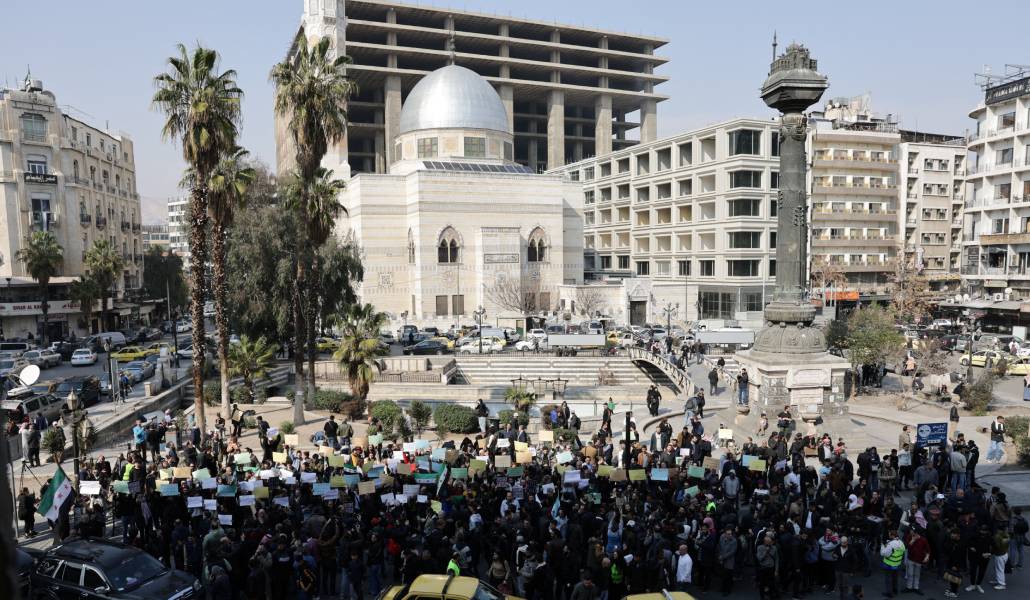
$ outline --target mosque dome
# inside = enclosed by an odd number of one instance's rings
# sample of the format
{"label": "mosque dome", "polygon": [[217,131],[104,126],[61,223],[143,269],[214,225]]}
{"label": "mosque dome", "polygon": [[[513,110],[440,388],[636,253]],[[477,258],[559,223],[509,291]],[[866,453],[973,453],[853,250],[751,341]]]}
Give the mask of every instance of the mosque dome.
{"label": "mosque dome", "polygon": [[482,129],[511,134],[507,112],[498,94],[485,79],[470,69],[456,65],[449,65],[431,72],[421,79],[410,92],[402,107],[399,126],[399,134],[428,129]]}

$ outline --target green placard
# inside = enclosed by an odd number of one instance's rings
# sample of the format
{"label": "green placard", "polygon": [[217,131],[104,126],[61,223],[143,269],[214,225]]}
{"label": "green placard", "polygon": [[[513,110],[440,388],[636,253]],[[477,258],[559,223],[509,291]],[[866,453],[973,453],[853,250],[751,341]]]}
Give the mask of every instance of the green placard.
{"label": "green placard", "polygon": [[692,486],[685,490],[686,494],[692,497],[697,496],[699,492],[699,488],[696,486]]}
{"label": "green placard", "polygon": [[438,474],[434,473],[415,473],[414,478],[416,482],[434,482],[438,479]]}
{"label": "green placard", "polygon": [[610,465],[598,465],[597,475],[600,477],[610,477],[613,470],[613,467]]}
{"label": "green placard", "polygon": [[468,468],[454,468],[450,470],[450,474],[453,479],[467,479],[469,470]]}
{"label": "green placard", "polygon": [[193,471],[192,475],[194,480],[198,480],[202,481],[212,478],[207,468]]}
{"label": "green placard", "polygon": [[487,466],[487,462],[483,460],[473,459],[470,463],[469,469],[475,471],[481,472],[486,470]]}
{"label": "green placard", "polygon": [[690,466],[688,469],[688,477],[696,478],[700,479],[704,478],[705,472],[705,468],[698,466]]}
{"label": "green placard", "polygon": [[524,472],[524,467],[509,467],[506,473],[508,477],[519,477],[523,476]]}
{"label": "green placard", "polygon": [[234,463],[238,465],[248,465],[251,461],[251,453],[240,453],[234,456]]}
{"label": "green placard", "polygon": [[642,469],[629,469],[629,481],[647,481],[646,472]]}
{"label": "green placard", "polygon": [[112,491],[116,493],[127,494],[129,493],[128,482],[126,481],[117,480],[112,482]]}

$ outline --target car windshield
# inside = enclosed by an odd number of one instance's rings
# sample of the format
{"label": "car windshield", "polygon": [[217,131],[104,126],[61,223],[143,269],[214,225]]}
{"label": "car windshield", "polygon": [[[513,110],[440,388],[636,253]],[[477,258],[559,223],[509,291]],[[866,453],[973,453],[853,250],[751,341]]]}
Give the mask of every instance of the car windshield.
{"label": "car windshield", "polygon": [[13,360],[0,360],[0,369],[9,369],[13,368],[15,364]]}
{"label": "car windshield", "polygon": [[504,600],[505,596],[497,590],[490,586],[482,582],[480,582],[475,591],[472,597],[472,600]]}
{"label": "car windshield", "polygon": [[140,553],[127,556],[121,563],[112,567],[105,569],[105,573],[112,587],[118,591],[123,591],[135,588],[143,583],[164,573],[165,569],[161,563],[148,554]]}

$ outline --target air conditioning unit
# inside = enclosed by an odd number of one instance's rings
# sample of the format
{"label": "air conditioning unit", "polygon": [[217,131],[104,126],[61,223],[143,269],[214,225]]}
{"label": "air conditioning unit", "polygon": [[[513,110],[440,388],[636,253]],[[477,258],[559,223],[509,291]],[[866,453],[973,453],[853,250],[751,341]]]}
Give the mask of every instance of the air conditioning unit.
{"label": "air conditioning unit", "polygon": [[1005,297],[1006,296],[1002,293],[994,293],[993,296],[993,301],[998,302],[1003,301]]}

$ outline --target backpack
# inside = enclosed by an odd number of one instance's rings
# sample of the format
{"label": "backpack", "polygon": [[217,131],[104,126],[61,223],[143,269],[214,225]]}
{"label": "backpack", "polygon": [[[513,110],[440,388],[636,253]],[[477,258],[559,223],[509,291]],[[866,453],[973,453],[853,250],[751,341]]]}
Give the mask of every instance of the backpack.
{"label": "backpack", "polygon": [[1026,518],[1021,515],[1014,517],[1013,532],[1020,536],[1022,536],[1030,532],[1030,525],[1027,521]]}
{"label": "backpack", "polygon": [[705,398],[706,397],[698,395],[696,400],[697,406],[698,408],[702,408],[705,406],[705,402],[706,402]]}

